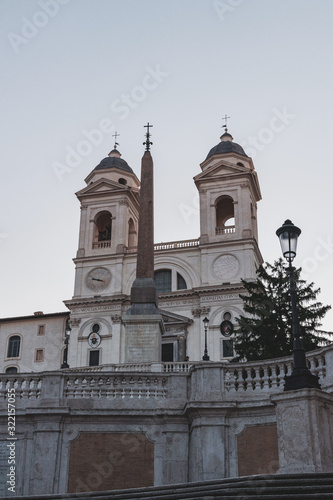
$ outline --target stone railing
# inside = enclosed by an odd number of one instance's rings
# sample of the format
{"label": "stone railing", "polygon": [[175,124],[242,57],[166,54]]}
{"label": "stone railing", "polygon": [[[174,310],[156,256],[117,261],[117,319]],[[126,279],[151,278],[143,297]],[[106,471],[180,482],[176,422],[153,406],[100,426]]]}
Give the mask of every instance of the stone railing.
{"label": "stone railing", "polygon": [[232,226],[220,227],[216,227],[215,229],[215,233],[216,235],[231,234],[235,233],[235,227],[234,225]]}
{"label": "stone railing", "polygon": [[[226,392],[249,392],[267,390],[273,390],[284,387],[284,377],[292,373],[293,366],[291,358],[275,359],[262,361],[243,363],[230,363],[224,370],[224,384]],[[325,385],[326,371],[326,367],[325,348],[307,354],[307,361],[308,367],[312,373],[319,376],[322,385]]]}
{"label": "stone railing", "polygon": [[157,372],[162,372],[166,371],[164,368],[164,363],[126,363],[124,364],[107,364],[96,366],[89,366],[77,368],[71,368],[65,371],[70,372],[80,373],[85,372],[85,373],[98,372]]}
{"label": "stone railing", "polygon": [[88,374],[76,376],[75,374],[66,376],[64,386],[64,397],[70,399],[93,398],[129,399],[138,398],[148,399],[167,398],[166,379],[161,376],[145,376],[131,375],[111,376],[105,375],[89,376]]}
{"label": "stone railing", "polygon": [[178,249],[183,248],[194,247],[199,246],[199,239],[189,239],[191,240],[187,240],[168,242],[164,243],[164,242],[159,243],[154,245],[154,251],[168,250],[173,249]]}
{"label": "stone railing", "polygon": [[101,241],[95,242],[93,243],[92,248],[95,249],[107,248],[111,247],[111,240],[104,240],[106,241]]}
{"label": "stone railing", "polygon": [[[184,240],[168,242],[163,242],[154,244],[154,251],[156,252],[166,250],[180,249],[183,248],[195,247],[199,246],[199,239],[190,239],[188,240]],[[127,253],[134,253],[138,250],[136,246],[134,247],[128,247],[127,249]]]}
{"label": "stone railing", "polygon": [[[119,372],[148,372],[155,371],[153,370],[152,369],[152,363],[147,363],[135,364],[131,363],[133,364],[124,364],[114,365],[114,371]],[[157,364],[160,365],[160,363]]]}
{"label": "stone railing", "polygon": [[[7,398],[8,390],[15,389],[15,399],[37,399],[41,397],[41,393],[43,381],[43,376],[38,376],[26,374],[24,375],[15,374],[15,377],[5,378],[0,379],[0,399]],[[13,394],[12,391],[9,393]]]}
{"label": "stone railing", "polygon": [[[213,393],[216,400],[227,400],[269,398],[271,394],[283,391],[285,375],[290,375],[292,371],[292,357],[276,359],[241,363],[219,362],[174,362],[110,365],[76,368],[36,374],[4,374],[0,376],[0,399],[5,405],[9,390],[14,388],[16,401],[25,407],[24,401],[37,401],[53,399],[56,405],[61,400],[93,398],[96,405],[100,399],[137,400],[176,398],[175,393],[185,404],[188,399],[205,399],[207,391]],[[307,353],[307,364],[312,373],[318,375],[321,386],[324,391],[333,392],[333,344],[314,351]]]}
{"label": "stone railing", "polygon": [[186,373],[190,371],[191,366],[193,366],[193,363],[185,362],[165,362],[164,364],[163,362],[164,368],[164,372],[168,372]]}

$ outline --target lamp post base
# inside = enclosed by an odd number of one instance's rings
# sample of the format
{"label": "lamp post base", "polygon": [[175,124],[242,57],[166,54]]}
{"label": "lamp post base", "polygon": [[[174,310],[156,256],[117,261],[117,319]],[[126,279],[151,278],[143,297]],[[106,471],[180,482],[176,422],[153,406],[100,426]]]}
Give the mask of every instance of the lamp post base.
{"label": "lamp post base", "polygon": [[311,373],[309,369],[305,368],[295,369],[290,376],[286,376],[284,380],[285,380],[284,391],[288,391],[306,388],[312,388],[321,389],[319,382],[319,377]]}
{"label": "lamp post base", "polygon": [[209,361],[210,359],[210,358],[207,354],[203,354],[205,355],[201,358],[205,361]]}

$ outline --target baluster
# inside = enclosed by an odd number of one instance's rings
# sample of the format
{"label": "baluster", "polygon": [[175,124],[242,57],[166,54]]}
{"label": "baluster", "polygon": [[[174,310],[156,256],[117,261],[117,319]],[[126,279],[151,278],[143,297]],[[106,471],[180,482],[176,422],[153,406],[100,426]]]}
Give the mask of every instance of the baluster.
{"label": "baluster", "polygon": [[254,374],[253,381],[252,379],[252,384],[253,390],[256,390],[261,389],[260,382],[259,369],[258,365],[257,367],[253,368]]}
{"label": "baluster", "polygon": [[28,399],[30,399],[35,395],[36,397],[36,392],[35,385],[36,381],[34,379],[30,379],[28,386]]}
{"label": "baluster", "polygon": [[69,398],[73,398],[75,397],[74,390],[74,381],[69,378],[68,378],[66,382],[65,397]]}
{"label": "baluster", "polygon": [[26,398],[24,397],[28,396],[28,391],[26,391],[27,383],[25,379],[24,378],[21,382],[21,388],[20,397],[22,398]]}
{"label": "baluster", "polygon": [[265,390],[269,389],[269,381],[268,368],[269,367],[265,366],[263,368],[264,375],[263,376],[263,389]]}
{"label": "baluster", "polygon": [[247,389],[248,383],[247,379],[248,377],[248,373],[246,369],[244,367],[242,370],[242,380],[243,378],[242,384],[243,390],[246,391]]}

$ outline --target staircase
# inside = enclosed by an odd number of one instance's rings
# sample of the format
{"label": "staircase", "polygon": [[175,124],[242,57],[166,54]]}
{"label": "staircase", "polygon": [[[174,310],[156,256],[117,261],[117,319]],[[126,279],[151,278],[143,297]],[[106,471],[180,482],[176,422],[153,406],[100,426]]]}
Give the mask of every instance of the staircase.
{"label": "staircase", "polygon": [[[197,500],[229,499],[246,500],[252,499],[269,500],[304,500],[333,499],[333,473],[311,473],[307,474],[271,475],[250,476],[203,482],[123,490],[117,490],[105,492],[80,493],[64,495],[48,495],[33,497],[40,500],[64,499],[115,500]],[[22,499],[27,497],[10,497],[13,499],[18,498]]]}

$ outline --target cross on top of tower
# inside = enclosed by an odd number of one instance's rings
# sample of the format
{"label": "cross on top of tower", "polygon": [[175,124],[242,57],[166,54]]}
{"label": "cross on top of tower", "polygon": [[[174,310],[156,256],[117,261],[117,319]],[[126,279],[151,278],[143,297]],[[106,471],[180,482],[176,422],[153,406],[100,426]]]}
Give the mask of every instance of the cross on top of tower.
{"label": "cross on top of tower", "polygon": [[117,149],[117,145],[119,145],[119,143],[117,141],[117,137],[121,135],[117,133],[117,131],[114,132],[116,133],[111,136],[116,138],[115,139],[114,149]]}
{"label": "cross on top of tower", "polygon": [[225,132],[228,132],[227,123],[227,121],[230,117],[225,114],[225,116],[221,119],[225,121],[225,124],[221,126],[223,127],[221,128],[225,128]]}
{"label": "cross on top of tower", "polygon": [[146,137],[146,141],[142,144],[146,146],[146,151],[149,151],[150,149],[150,145],[154,144],[151,142],[150,141],[150,137],[151,135],[149,130],[151,126],[152,127],[154,126],[148,123],[150,122],[147,122],[147,125],[144,126],[144,128],[147,128]]}

